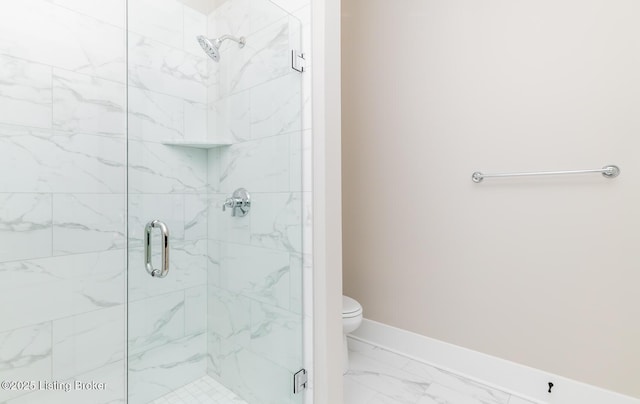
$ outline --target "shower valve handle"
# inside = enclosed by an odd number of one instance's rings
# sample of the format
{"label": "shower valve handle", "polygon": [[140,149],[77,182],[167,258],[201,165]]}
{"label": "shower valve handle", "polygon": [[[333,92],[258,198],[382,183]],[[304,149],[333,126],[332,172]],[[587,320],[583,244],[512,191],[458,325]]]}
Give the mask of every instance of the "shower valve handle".
{"label": "shower valve handle", "polygon": [[232,216],[238,216],[242,217],[247,215],[250,209],[251,205],[250,194],[244,188],[239,188],[233,193],[232,197],[226,199],[222,206],[222,210],[226,211],[227,206],[232,209]]}
{"label": "shower valve handle", "polygon": [[242,199],[236,198],[227,198],[224,203],[221,210],[226,211],[226,207],[233,208],[238,207],[243,205],[243,203]]}

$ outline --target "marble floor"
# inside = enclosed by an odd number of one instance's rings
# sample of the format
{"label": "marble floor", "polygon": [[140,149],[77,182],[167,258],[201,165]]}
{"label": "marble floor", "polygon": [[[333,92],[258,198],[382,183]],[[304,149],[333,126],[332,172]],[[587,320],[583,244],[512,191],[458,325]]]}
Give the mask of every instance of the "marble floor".
{"label": "marble floor", "polygon": [[360,341],[349,338],[350,371],[344,376],[344,404],[535,404],[531,402],[504,392],[412,359]]}
{"label": "marble floor", "polygon": [[[350,371],[344,376],[344,404],[536,404],[529,401],[424,363],[354,339],[349,338]],[[150,404],[248,404],[235,394],[207,375],[175,391],[155,400]]]}
{"label": "marble floor", "polygon": [[244,400],[240,399],[236,394],[219,383],[209,376],[205,376],[168,394],[153,401],[151,404],[247,404]]}

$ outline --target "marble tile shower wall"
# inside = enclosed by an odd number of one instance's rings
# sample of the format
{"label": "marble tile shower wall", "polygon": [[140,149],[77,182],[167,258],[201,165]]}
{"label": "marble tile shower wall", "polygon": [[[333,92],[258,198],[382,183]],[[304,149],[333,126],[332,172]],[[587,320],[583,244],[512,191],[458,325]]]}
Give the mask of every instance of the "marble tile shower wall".
{"label": "marble tile shower wall", "polygon": [[[81,393],[0,391],[0,403],[125,403],[125,229],[126,195],[129,191],[129,355],[131,403],[146,402],[204,375],[209,351],[209,371],[215,373],[223,364],[232,387],[247,388],[243,381],[256,381],[248,391],[255,402],[294,402],[290,395],[290,370],[300,365],[301,340],[281,340],[293,330],[299,339],[302,276],[310,281],[310,236],[301,241],[300,216],[310,233],[310,198],[310,169],[300,170],[302,155],[310,151],[309,79],[303,75],[305,109],[301,120],[299,76],[287,69],[289,43],[299,41],[299,18],[308,21],[309,0],[228,1],[240,10],[217,25],[249,22],[250,47],[235,60],[233,48],[223,50],[229,68],[223,77],[203,55],[193,37],[214,28],[214,15],[207,16],[174,0],[129,0],[129,64],[127,89],[125,0],[17,0],[0,14],[0,165],[5,174],[0,181],[0,305],[0,379],[95,380],[107,383],[107,391]],[[145,223],[155,217],[167,221],[172,233],[172,277],[155,283],[142,268],[141,232]],[[234,222],[220,211],[220,202],[237,184],[253,191],[255,207],[249,222]],[[198,140],[233,132],[234,147],[213,151],[162,146],[165,140]],[[240,268],[255,268],[255,261],[266,264],[255,274],[241,273]],[[238,111],[249,112],[242,120],[229,120]],[[259,12],[249,19],[244,18],[248,9]],[[127,158],[127,118],[129,126],[129,162]],[[206,335],[207,327],[220,327]],[[129,163],[128,191],[125,175]],[[215,342],[222,335],[229,340]]]}
{"label": "marble tile shower wall", "polygon": [[125,357],[125,207],[126,131],[125,1],[22,0],[2,3],[0,15],[0,173],[0,325],[0,380],[72,381],[105,381],[107,390],[66,393],[62,391],[22,391],[0,390],[0,403],[124,403]]}
{"label": "marble tile shower wall", "polygon": [[[128,0],[129,56],[129,181],[129,329],[129,399],[132,404],[147,403],[199,378],[206,374],[207,247],[208,215],[207,172],[207,150],[163,145],[164,141],[205,140],[207,136],[207,107],[208,59],[195,40],[196,35],[206,34],[207,16],[175,0]],[[145,223],[154,219],[163,220],[169,226],[171,246],[169,276],[161,279],[151,277],[144,268],[142,242]],[[156,267],[160,260],[155,256]]]}
{"label": "marble tile shower wall", "polygon": [[[208,340],[208,373],[249,402],[257,404],[301,403],[303,398],[292,394],[292,375],[303,366],[303,344],[302,337],[304,308],[310,310],[309,301],[303,306],[303,278],[310,282],[310,237],[306,234],[303,241],[303,226],[310,234],[310,198],[304,199],[310,188],[309,170],[302,170],[303,150],[308,150],[310,138],[310,121],[304,117],[302,76],[290,68],[290,50],[302,48],[303,27],[299,15],[309,13],[309,1],[233,0],[224,3],[208,15],[208,33],[210,37],[230,34],[247,37],[246,47],[240,49],[234,43],[223,44],[220,64],[211,64],[208,91],[210,135],[233,144],[228,147],[209,150],[208,174],[211,200],[209,217]],[[239,219],[221,211],[223,200],[239,187],[247,188],[252,194],[252,208],[248,216]]]}

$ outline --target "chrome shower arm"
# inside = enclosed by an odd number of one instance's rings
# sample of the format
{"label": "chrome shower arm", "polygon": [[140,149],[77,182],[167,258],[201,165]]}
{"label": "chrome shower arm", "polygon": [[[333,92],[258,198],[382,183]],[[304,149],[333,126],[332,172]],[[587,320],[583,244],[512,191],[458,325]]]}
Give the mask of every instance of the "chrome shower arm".
{"label": "chrome shower arm", "polygon": [[238,43],[240,48],[244,47],[246,43],[246,38],[244,37],[238,37],[240,38],[230,35],[226,34],[217,38],[215,41],[218,46],[220,46],[222,42],[228,39]]}

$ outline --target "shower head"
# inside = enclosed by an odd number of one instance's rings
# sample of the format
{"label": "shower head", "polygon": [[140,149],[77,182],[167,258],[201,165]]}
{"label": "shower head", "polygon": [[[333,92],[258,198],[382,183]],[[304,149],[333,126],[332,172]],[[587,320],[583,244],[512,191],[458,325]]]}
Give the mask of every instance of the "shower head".
{"label": "shower head", "polygon": [[216,62],[218,62],[220,58],[219,49],[218,51],[218,46],[214,46],[216,44],[209,39],[203,36],[197,36],[197,40],[204,51],[208,56]]}
{"label": "shower head", "polygon": [[237,38],[233,36],[229,35],[224,35],[213,40],[201,35],[196,37],[200,45],[207,55],[216,62],[219,62],[220,58],[220,54],[219,49],[223,41],[229,39],[237,42],[240,48],[244,47],[246,40],[244,37]]}

